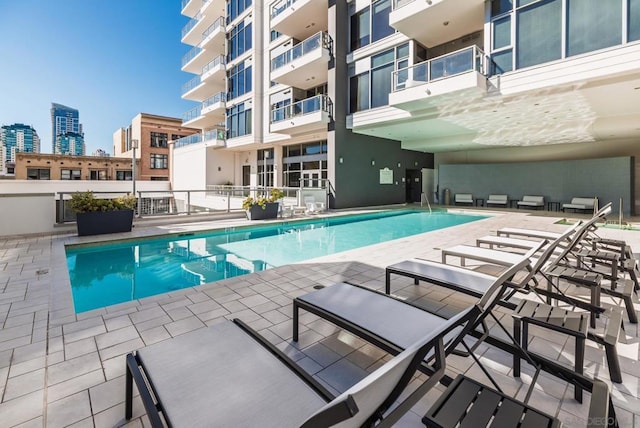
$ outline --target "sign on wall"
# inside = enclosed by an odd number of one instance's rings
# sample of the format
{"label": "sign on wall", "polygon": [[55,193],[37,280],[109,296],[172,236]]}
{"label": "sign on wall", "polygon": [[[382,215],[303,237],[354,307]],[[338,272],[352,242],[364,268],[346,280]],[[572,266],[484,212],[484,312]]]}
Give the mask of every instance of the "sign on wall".
{"label": "sign on wall", "polygon": [[390,168],[385,167],[384,169],[380,169],[379,174],[379,180],[380,184],[393,184],[393,170],[388,169]]}

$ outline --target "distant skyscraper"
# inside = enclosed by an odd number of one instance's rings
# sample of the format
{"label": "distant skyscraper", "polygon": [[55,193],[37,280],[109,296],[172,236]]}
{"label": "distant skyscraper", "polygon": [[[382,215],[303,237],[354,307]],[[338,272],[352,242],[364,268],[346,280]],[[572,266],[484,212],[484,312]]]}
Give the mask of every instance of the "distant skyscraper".
{"label": "distant skyscraper", "polygon": [[40,153],[40,140],[35,129],[28,125],[17,123],[16,124],[3,126],[0,129],[0,145],[4,148],[3,152],[4,156],[2,159],[2,163],[11,162],[15,162],[15,156],[16,152]]}
{"label": "distant skyscraper", "polygon": [[52,103],[51,111],[52,131],[52,148],[54,154],[63,154],[65,153],[56,151],[57,143],[57,137],[62,134],[73,133],[83,137],[83,131],[82,126],[79,121],[79,110],[59,104]]}
{"label": "distant skyscraper", "polygon": [[84,139],[83,135],[73,132],[67,132],[56,136],[54,144],[54,154],[70,155],[75,156],[83,156],[85,153],[85,146]]}

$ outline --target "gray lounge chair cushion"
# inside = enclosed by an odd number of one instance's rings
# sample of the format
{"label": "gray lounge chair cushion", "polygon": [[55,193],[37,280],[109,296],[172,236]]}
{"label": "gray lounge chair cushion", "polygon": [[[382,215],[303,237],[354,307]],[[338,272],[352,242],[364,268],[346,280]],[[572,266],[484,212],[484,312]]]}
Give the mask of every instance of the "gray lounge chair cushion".
{"label": "gray lounge chair cushion", "polygon": [[168,418],[174,427],[247,427],[254,426],[279,428],[299,426],[313,413],[327,403],[320,396],[273,355],[233,323],[226,322],[212,327],[198,330],[139,350],[138,355]]}

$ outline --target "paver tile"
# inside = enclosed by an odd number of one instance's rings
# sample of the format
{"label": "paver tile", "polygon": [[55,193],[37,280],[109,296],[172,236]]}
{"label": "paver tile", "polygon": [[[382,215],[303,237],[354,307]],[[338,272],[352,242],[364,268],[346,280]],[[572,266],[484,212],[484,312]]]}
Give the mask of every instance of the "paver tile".
{"label": "paver tile", "polygon": [[47,428],[62,428],[91,416],[91,411],[88,390],[87,390],[48,404],[46,416],[47,418]]}
{"label": "paver tile", "polygon": [[20,397],[0,403],[0,415],[2,415],[2,423],[4,426],[11,427],[31,420],[43,414],[43,390],[40,390],[24,395]]}

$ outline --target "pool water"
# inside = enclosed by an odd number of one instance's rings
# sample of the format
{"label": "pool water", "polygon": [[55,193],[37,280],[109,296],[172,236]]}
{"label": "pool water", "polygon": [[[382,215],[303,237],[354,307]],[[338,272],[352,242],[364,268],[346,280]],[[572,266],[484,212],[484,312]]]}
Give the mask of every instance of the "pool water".
{"label": "pool water", "polygon": [[66,252],[75,310],[80,312],[237,276],[404,237],[478,220],[487,217],[474,215],[405,210],[318,219],[300,222],[279,223],[265,226],[238,228],[185,235],[178,235],[113,244],[68,247]]}

